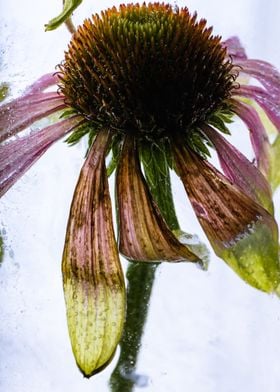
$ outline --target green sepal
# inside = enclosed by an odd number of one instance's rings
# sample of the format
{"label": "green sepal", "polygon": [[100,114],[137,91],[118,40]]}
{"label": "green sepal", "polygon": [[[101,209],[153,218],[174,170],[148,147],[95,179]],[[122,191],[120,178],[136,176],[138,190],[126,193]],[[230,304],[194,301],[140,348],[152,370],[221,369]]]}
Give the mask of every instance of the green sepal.
{"label": "green sepal", "polygon": [[50,20],[45,26],[45,31],[49,31],[53,30],[57,28],[68,19],[76,8],[81,4],[83,0],[65,0],[63,9],[61,13],[56,17]]}
{"label": "green sepal", "polygon": [[84,138],[84,136],[92,131],[92,126],[86,123],[84,123],[78,127],[69,135],[65,141],[68,144],[72,146],[78,143],[83,136]]}
{"label": "green sepal", "polygon": [[119,136],[117,135],[118,136],[114,137],[112,141],[110,150],[112,155],[111,154],[111,158],[107,166],[107,176],[110,177],[111,175],[115,170],[118,164],[120,157],[120,144],[121,140]]}
{"label": "green sepal", "polygon": [[75,109],[72,108],[64,110],[60,116],[60,120],[61,119],[67,118],[75,114],[77,114],[77,111]]}
{"label": "green sepal", "polygon": [[231,133],[227,126],[225,124],[225,120],[223,119],[219,116],[212,116],[208,123],[216,128],[220,131],[225,134],[230,135]]}
{"label": "green sepal", "polygon": [[221,108],[212,115],[210,117],[207,121],[208,124],[213,126],[220,131],[225,134],[230,135],[231,133],[229,129],[225,124],[229,124],[233,122],[232,118],[234,114],[233,113],[230,109],[226,108]]}
{"label": "green sepal", "polygon": [[171,158],[167,157],[171,155],[167,144],[163,142],[160,144],[151,144],[143,143],[141,146],[141,161],[143,164],[146,180],[152,194],[162,214],[170,229],[175,230],[179,229],[179,224],[176,215],[172,194],[169,170],[169,162]]}
{"label": "green sepal", "polygon": [[188,137],[187,142],[190,147],[202,157],[205,159],[212,156],[211,155],[208,148],[206,144],[211,145],[208,140],[206,140],[202,134],[197,130],[193,130]]}

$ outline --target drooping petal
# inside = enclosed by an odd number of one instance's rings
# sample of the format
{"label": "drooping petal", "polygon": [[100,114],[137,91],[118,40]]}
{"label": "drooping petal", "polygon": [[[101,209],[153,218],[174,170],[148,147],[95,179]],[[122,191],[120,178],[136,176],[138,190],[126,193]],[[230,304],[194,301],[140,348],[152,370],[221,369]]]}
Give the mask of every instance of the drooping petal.
{"label": "drooping petal", "polygon": [[133,137],[126,137],[122,150],[117,172],[116,184],[117,194],[117,200],[119,219],[119,248],[121,253],[130,260],[158,262],[163,261],[199,261],[199,258],[195,255],[185,246],[179,242],[169,229],[152,198],[151,194],[148,188],[141,171],[137,148]]}
{"label": "drooping petal", "polygon": [[254,86],[240,86],[239,89],[234,90],[234,94],[252,99],[256,101],[266,113],[268,117],[278,130],[280,133],[280,101],[279,96],[274,97],[274,96],[262,88]]}
{"label": "drooping petal", "polygon": [[270,147],[268,137],[265,129],[256,110],[252,107],[242,102],[236,100],[232,100],[232,109],[242,120],[246,124],[248,128],[250,133],[250,137],[252,145],[255,155],[258,167],[262,173],[266,176],[269,170],[269,161],[268,157],[269,147]]}
{"label": "drooping petal", "polygon": [[262,84],[267,90],[270,95],[275,99],[279,99],[280,95],[280,74],[278,70],[272,65],[264,61],[258,60],[248,59],[243,60],[238,60],[238,65],[242,67],[242,72],[247,74],[253,77],[262,83]]}
{"label": "drooping petal", "polygon": [[237,36],[233,36],[222,42],[222,46],[227,49],[228,56],[234,57],[233,58],[235,63],[238,60],[243,59],[247,59],[247,56],[245,50],[242,45],[238,37]]}
{"label": "drooping petal", "polygon": [[64,291],[67,313],[68,328],[74,355],[78,366],[85,376],[89,377],[103,368],[111,360],[122,333],[125,310],[125,295],[124,280],[118,254],[113,228],[111,205],[105,163],[108,138],[107,132],[103,131],[98,134],[83,166],[74,194],[68,223],[62,264]]}
{"label": "drooping petal", "polygon": [[39,93],[43,91],[49,87],[54,85],[57,84],[58,80],[58,78],[56,74],[52,73],[49,73],[42,76],[31,85],[25,89],[24,94],[25,95],[37,93]]}
{"label": "drooping petal", "polygon": [[276,223],[271,215],[238,188],[232,184],[211,165],[193,152],[177,144],[174,149],[174,156],[176,169],[183,182],[197,216],[217,255],[226,261],[237,273],[240,277],[253,286],[266,292],[274,292],[280,282],[280,268],[278,256],[278,231]]}
{"label": "drooping petal", "polygon": [[38,160],[47,150],[52,144],[69,132],[82,122],[81,117],[75,116],[46,127],[39,131],[20,138],[15,139],[5,144],[0,145],[0,197],[4,195],[13,184]]}
{"label": "drooping petal", "polygon": [[271,188],[263,174],[241,153],[232,145],[218,132],[208,125],[203,125],[203,131],[215,148],[222,168],[226,176],[233,182],[241,188],[243,192],[249,195],[255,201],[260,204],[271,213],[273,214],[273,206]]}
{"label": "drooping petal", "polygon": [[14,135],[26,128],[36,121],[49,115],[66,107],[63,96],[60,95],[56,92],[47,92],[45,93],[37,93],[31,94],[18,98],[13,101],[1,106],[0,107],[0,142],[4,141]]}

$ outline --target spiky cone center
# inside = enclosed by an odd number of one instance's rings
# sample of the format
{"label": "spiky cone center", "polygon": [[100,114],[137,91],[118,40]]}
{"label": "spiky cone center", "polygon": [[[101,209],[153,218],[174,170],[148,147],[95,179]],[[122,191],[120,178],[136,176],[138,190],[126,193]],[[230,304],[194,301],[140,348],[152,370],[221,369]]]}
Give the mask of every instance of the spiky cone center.
{"label": "spiky cone center", "polygon": [[177,132],[186,133],[197,124],[204,122],[219,109],[227,107],[227,101],[234,86],[235,75],[231,63],[226,58],[226,53],[220,42],[220,37],[212,35],[212,28],[206,28],[206,20],[196,21],[196,14],[191,16],[187,8],[180,9],[160,3],[120,5],[119,9],[114,7],[85,21],[77,31],[69,45],[64,61],[60,66],[61,89],[66,98],[66,102],[98,127],[108,126],[117,132],[133,134],[155,140],[164,137],[172,138]]}

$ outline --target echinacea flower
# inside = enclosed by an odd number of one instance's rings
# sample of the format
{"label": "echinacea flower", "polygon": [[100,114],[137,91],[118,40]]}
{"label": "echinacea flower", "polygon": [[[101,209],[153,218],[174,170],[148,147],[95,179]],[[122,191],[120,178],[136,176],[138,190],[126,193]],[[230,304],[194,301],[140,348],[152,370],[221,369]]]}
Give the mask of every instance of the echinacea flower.
{"label": "echinacea flower", "polygon": [[[212,34],[204,19],[197,21],[197,14],[192,16],[186,8],[181,9],[160,3],[145,5],[132,4],[110,9],[85,21],[73,36],[63,62],[59,65],[57,73],[45,75],[28,88],[21,97],[0,107],[0,164],[0,196],[5,193],[53,143],[70,133],[67,140],[72,145],[87,134],[89,138],[89,149],[74,194],[68,223],[62,262],[63,281],[70,338],[77,364],[85,375],[89,376],[103,368],[111,360],[121,336],[125,314],[125,287],[118,251],[130,261],[156,262],[167,261],[175,262],[188,261],[202,263],[194,249],[182,244],[164,217],[164,213],[152,191],[149,176],[156,178],[160,175],[162,160],[181,178],[194,210],[216,254],[223,259],[249,284],[266,292],[276,292],[280,281],[278,250],[278,228],[273,216],[273,205],[270,187],[266,179],[269,169],[268,149],[269,143],[266,131],[251,101],[255,101],[265,112],[276,128],[280,130],[279,115],[280,75],[271,65],[262,61],[248,59],[237,38],[221,42],[221,38]],[[239,116],[249,130],[255,157],[253,164],[221,135],[228,132],[227,124],[234,119],[234,115]],[[118,230],[118,245],[115,238],[107,176],[116,169],[116,195]],[[57,112],[62,114],[57,122],[38,131],[21,135],[22,131],[38,120]],[[221,171],[208,161],[209,147],[215,148],[220,161]],[[259,81],[262,87],[242,83],[241,73]],[[113,159],[107,169],[105,158],[110,155]],[[50,86],[58,86],[56,91],[48,91]],[[150,166],[148,157],[156,164]]]}

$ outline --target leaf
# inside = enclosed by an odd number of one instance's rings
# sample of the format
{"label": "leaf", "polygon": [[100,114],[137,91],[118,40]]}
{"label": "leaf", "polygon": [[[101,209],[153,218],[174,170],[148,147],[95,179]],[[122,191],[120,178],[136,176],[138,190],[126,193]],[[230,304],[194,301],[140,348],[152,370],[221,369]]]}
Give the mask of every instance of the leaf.
{"label": "leaf", "polygon": [[70,17],[74,10],[81,4],[83,0],[65,0],[63,10],[58,16],[50,20],[45,26],[45,31],[49,31],[53,30],[57,28]]}

